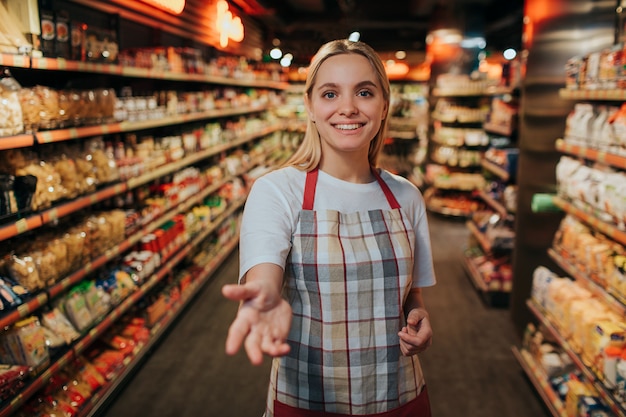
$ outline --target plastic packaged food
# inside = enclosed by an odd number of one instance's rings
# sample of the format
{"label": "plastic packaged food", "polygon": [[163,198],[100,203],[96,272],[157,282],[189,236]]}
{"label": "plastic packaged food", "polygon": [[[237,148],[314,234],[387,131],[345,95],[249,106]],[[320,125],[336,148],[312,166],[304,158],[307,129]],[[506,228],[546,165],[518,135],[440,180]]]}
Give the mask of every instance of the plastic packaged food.
{"label": "plastic packaged food", "polygon": [[68,273],[71,273],[81,267],[84,258],[83,257],[85,253],[86,235],[85,231],[80,228],[80,226],[75,226],[65,231],[61,237],[61,239],[67,247],[67,261]]}
{"label": "plastic packaged food", "polygon": [[23,117],[24,129],[28,132],[35,132],[41,129],[53,129],[58,126],[60,117],[59,96],[57,91],[49,87],[39,85],[31,88],[22,88],[19,92],[19,96]]}
{"label": "plastic packaged food", "polygon": [[4,279],[0,277],[0,299],[5,307],[9,307],[12,308],[22,304],[22,300],[19,295],[15,292],[11,283]]}
{"label": "plastic packaged food", "polygon": [[7,136],[21,134],[24,130],[23,115],[20,103],[19,93],[22,89],[20,85],[11,74],[8,68],[2,68],[0,75],[0,136]]}
{"label": "plastic packaged food", "polygon": [[91,326],[93,322],[93,318],[88,308],[84,295],[80,289],[74,288],[70,292],[63,302],[63,309],[67,315],[68,318],[78,332],[83,332]]}
{"label": "plastic packaged food", "polygon": [[55,308],[50,311],[42,314],[41,318],[43,326],[47,328],[63,339],[66,344],[69,344],[80,337],[79,333],[77,332],[68,319],[58,308]]}
{"label": "plastic packaged food", "polygon": [[16,170],[16,176],[34,175],[37,179],[36,190],[32,200],[32,209],[37,210],[49,207],[53,203],[65,197],[67,193],[65,188],[62,183],[62,180],[58,172],[55,170],[53,165],[41,160],[33,160],[27,166]]}
{"label": "plastic packaged food", "polygon": [[44,287],[39,275],[39,273],[35,261],[32,257],[14,254],[10,254],[6,259],[6,265],[9,275],[20,285],[30,292],[34,292]]}
{"label": "plastic packaged food", "polygon": [[33,198],[36,192],[37,182],[38,180],[36,176],[32,175],[23,175],[15,177],[14,185],[14,195],[16,202],[17,210],[20,212],[31,211]]}
{"label": "plastic packaged food", "polygon": [[49,362],[49,353],[45,341],[45,337],[39,321],[36,317],[30,317],[16,323],[12,328],[2,334],[0,338],[0,350],[2,350],[1,359],[5,363],[37,367],[45,363]]}
{"label": "plastic packaged food", "polygon": [[13,203],[14,199],[13,190],[15,178],[13,175],[5,174],[0,174],[0,216],[8,215],[16,211],[17,209]]}

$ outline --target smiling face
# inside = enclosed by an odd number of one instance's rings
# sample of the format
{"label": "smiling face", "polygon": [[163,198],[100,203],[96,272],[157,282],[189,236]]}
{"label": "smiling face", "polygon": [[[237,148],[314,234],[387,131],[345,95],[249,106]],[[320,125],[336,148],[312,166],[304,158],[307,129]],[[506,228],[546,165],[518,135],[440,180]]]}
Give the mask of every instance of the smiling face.
{"label": "smiling face", "polygon": [[387,104],[375,71],[367,58],[358,53],[336,55],[328,58],[321,64],[317,73],[315,83],[305,98],[305,103],[311,120],[315,121],[315,125],[319,133],[321,141],[323,160],[331,160],[348,158],[367,162],[370,142],[377,134],[387,113]]}

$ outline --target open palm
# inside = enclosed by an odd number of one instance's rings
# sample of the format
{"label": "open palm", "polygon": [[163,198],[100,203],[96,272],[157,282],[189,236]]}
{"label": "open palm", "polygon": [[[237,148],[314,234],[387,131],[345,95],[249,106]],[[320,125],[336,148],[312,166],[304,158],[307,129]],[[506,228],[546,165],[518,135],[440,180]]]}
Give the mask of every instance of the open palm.
{"label": "open palm", "polygon": [[278,294],[266,293],[262,286],[258,286],[253,283],[249,283],[242,285],[225,285],[222,291],[225,297],[242,302],[235,319],[230,326],[226,342],[226,352],[231,355],[237,352],[243,344],[251,363],[258,365],[262,363],[264,353],[272,357],[284,355],[289,352],[289,346],[286,341],[290,329],[292,316],[292,310],[289,304]]}

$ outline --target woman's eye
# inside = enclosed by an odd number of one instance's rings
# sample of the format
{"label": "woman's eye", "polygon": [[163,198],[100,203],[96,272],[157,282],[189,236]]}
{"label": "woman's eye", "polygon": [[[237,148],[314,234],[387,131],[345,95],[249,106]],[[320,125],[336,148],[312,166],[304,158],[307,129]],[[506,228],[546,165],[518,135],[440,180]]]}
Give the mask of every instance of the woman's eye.
{"label": "woman's eye", "polygon": [[370,96],[372,95],[370,91],[366,90],[363,90],[358,92],[358,95],[364,97]]}
{"label": "woman's eye", "polygon": [[323,94],[323,97],[328,98],[332,98],[336,97],[336,94],[333,92],[327,92]]}

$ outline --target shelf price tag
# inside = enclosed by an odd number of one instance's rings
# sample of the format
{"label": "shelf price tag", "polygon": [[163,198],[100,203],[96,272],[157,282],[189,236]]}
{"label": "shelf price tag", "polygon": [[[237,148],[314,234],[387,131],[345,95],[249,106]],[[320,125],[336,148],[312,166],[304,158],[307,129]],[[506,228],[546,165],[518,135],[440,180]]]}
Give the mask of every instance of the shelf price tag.
{"label": "shelf price tag", "polygon": [[19,219],[15,224],[18,234],[24,233],[25,232],[29,230],[28,224],[26,219]]}
{"label": "shelf price tag", "polygon": [[27,303],[25,304],[23,304],[17,307],[17,311],[19,315],[21,318],[25,317],[32,312],[30,305]]}
{"label": "shelf price tag", "polygon": [[58,215],[58,211],[55,207],[54,209],[49,210],[48,215],[49,222],[53,222],[57,221],[59,217]]}

